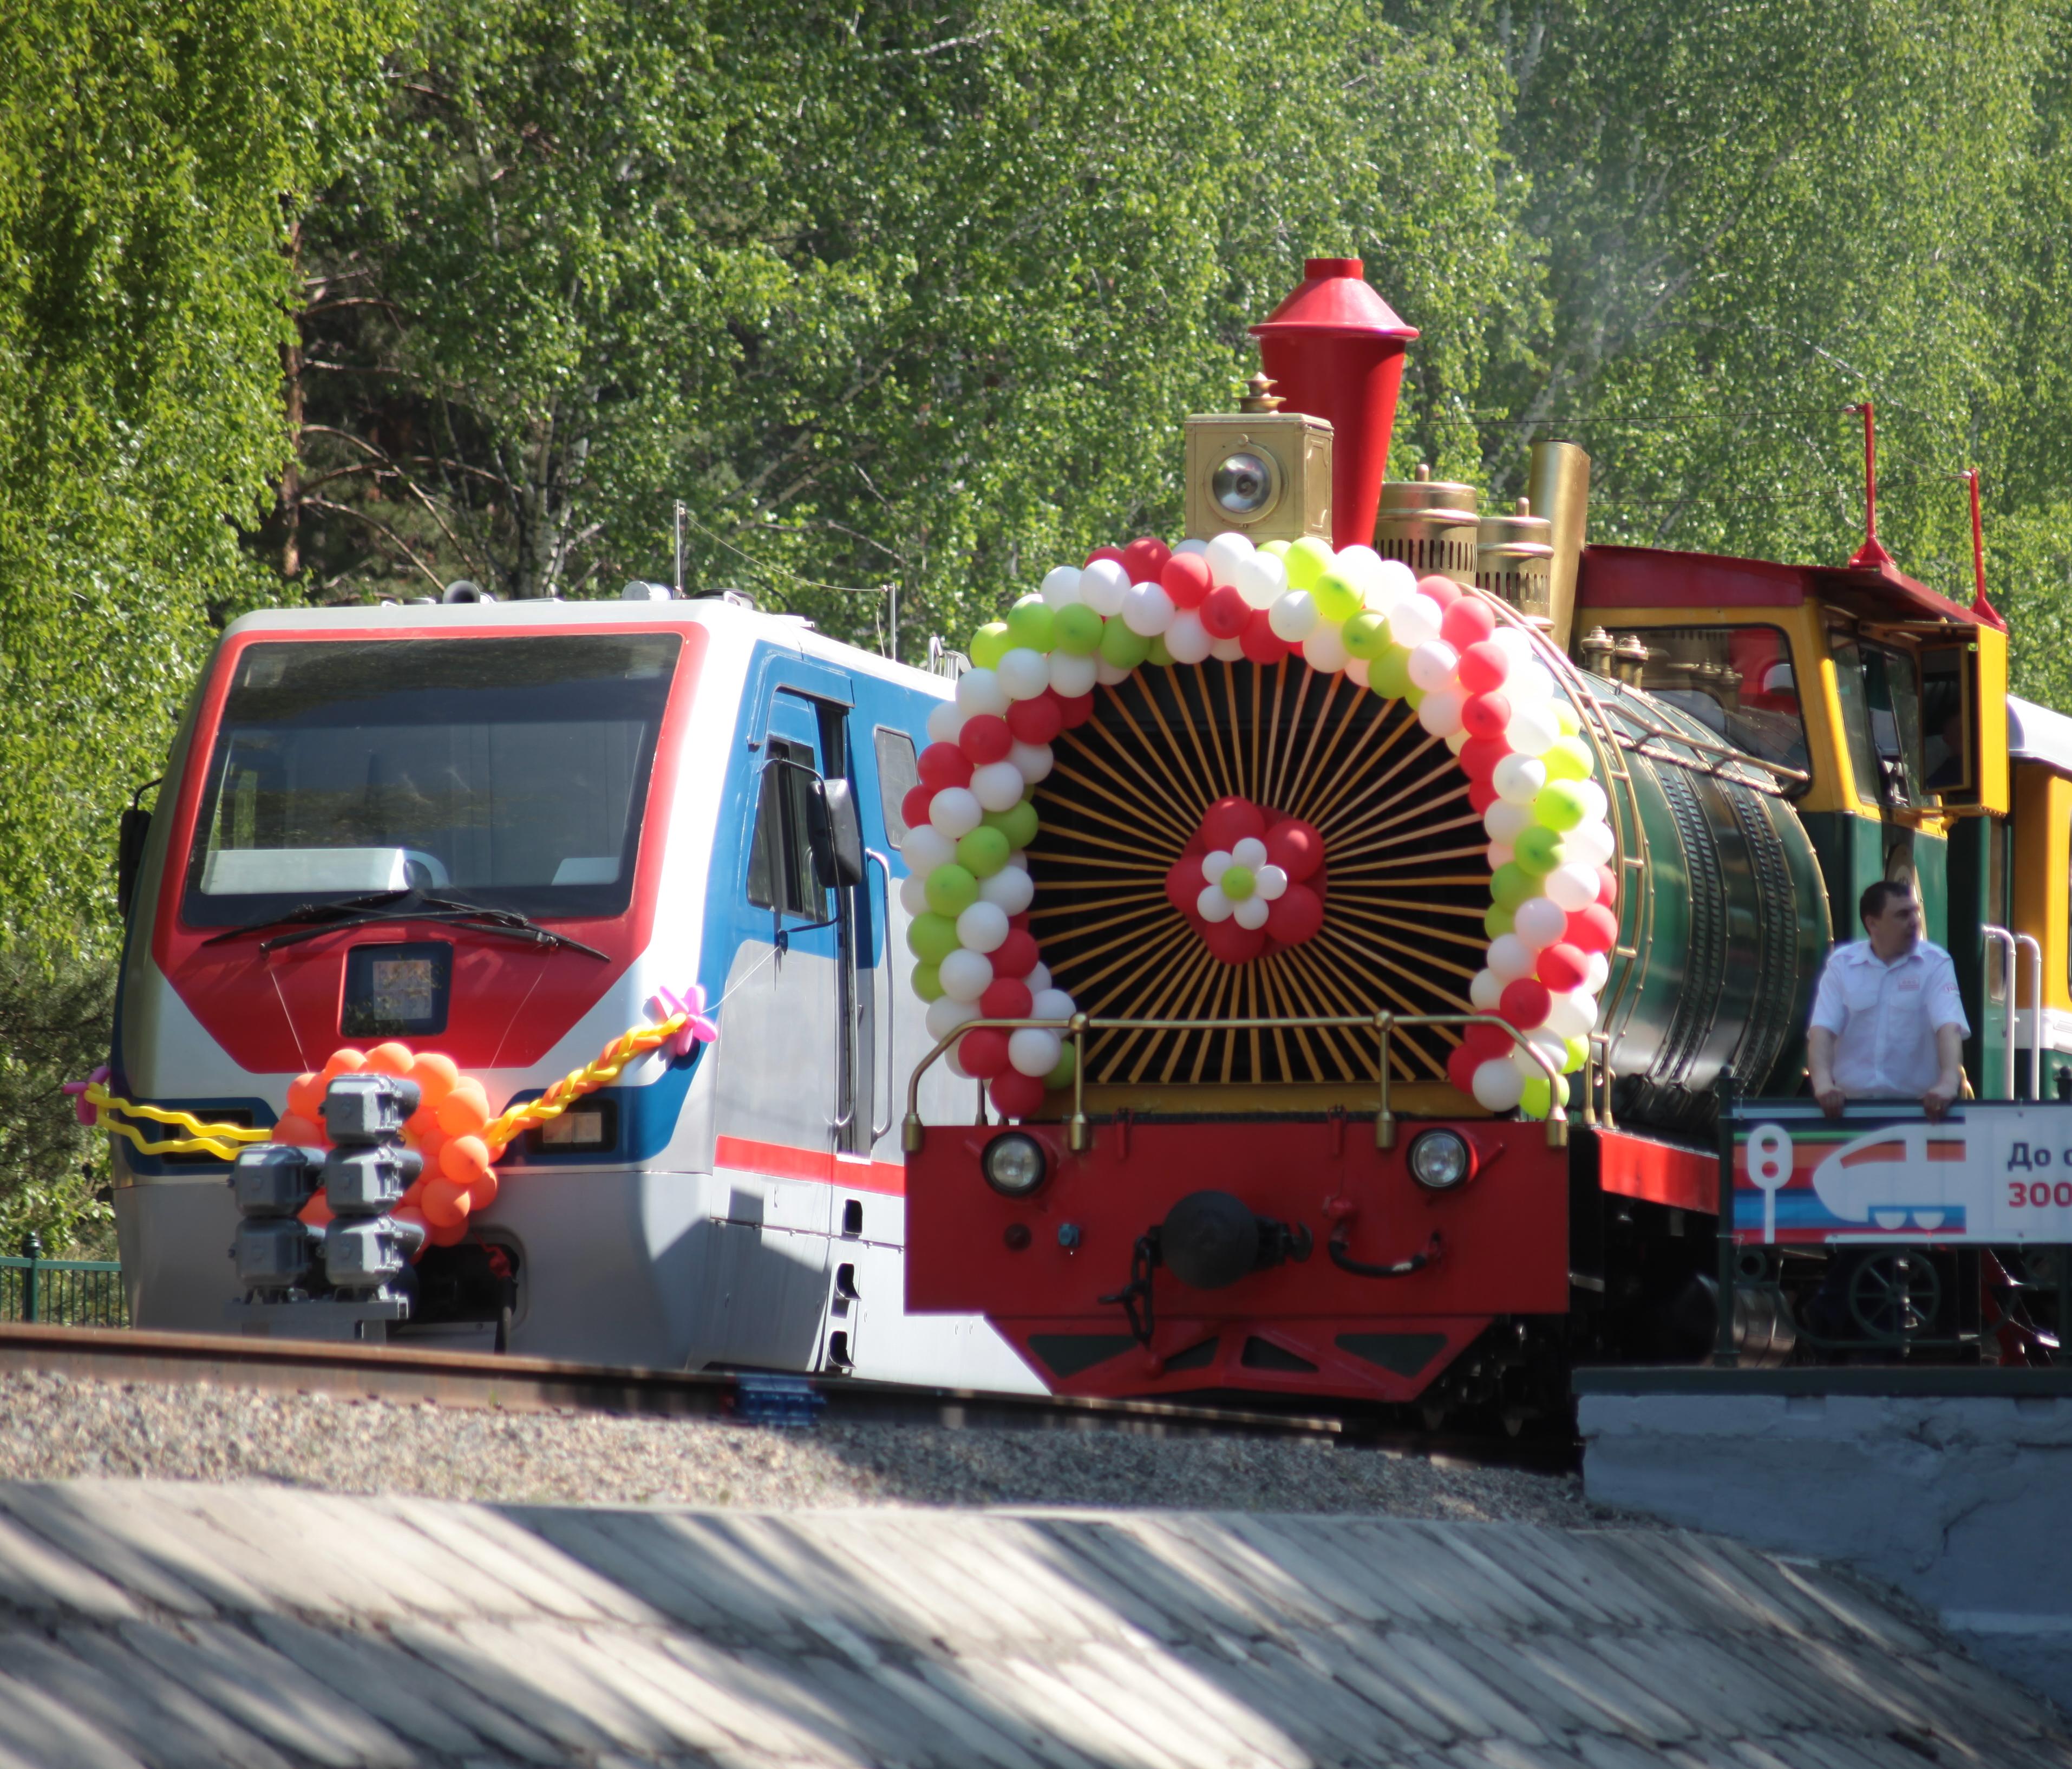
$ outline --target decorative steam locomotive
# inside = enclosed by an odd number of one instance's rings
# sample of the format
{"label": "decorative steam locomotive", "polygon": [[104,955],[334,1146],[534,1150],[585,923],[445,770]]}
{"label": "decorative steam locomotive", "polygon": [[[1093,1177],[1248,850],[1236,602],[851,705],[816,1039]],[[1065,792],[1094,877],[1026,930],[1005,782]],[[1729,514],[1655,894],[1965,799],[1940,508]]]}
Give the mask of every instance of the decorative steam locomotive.
{"label": "decorative steam locomotive", "polygon": [[[1793,1093],[1814,973],[1871,878],[1909,878],[1964,978],[1979,1092],[2043,1095],[2072,1058],[2065,939],[2072,722],[2006,698],[2006,631],[1982,594],[1967,609],[1901,574],[1874,540],[1839,569],[1584,545],[1589,461],[1570,445],[1537,445],[1518,510],[1483,515],[1470,487],[1383,477],[1407,328],[1346,260],[1317,260],[1259,333],[1265,368],[1238,413],[1187,420],[1187,537],[1133,541],[1059,571],[974,636],[961,674],[922,673],[824,640],[799,620],[636,583],[619,603],[446,603],[256,614],[230,627],[187,714],[155,813],[125,818],[121,878],[130,926],[111,1072],[87,1096],[113,1133],[124,1271],[139,1325],[287,1333],[476,1334],[525,1351],[664,1366],[750,1367],[1120,1396],[1234,1392],[1494,1406],[1515,1419],[1552,1404],[1577,1358],[1692,1356],[1722,1313],[1745,1344],[1788,1348],[1828,1255],[1761,1236],[1713,1290],[1723,1096]],[[1964,1247],[1918,1253],[1951,1278],[1926,1341],[2045,1355],[2027,1290],[2053,1281],[2048,1261]],[[2015,1010],[2016,939],[2045,961]]]}

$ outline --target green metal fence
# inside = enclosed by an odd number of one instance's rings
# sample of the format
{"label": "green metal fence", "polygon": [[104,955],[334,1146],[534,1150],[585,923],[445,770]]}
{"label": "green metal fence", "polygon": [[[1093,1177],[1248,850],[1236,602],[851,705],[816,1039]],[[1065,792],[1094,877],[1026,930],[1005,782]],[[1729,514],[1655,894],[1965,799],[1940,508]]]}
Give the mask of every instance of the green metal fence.
{"label": "green metal fence", "polygon": [[127,1327],[129,1319],[119,1261],[45,1260],[35,1236],[25,1238],[19,1257],[0,1256],[0,1321],[116,1327]]}

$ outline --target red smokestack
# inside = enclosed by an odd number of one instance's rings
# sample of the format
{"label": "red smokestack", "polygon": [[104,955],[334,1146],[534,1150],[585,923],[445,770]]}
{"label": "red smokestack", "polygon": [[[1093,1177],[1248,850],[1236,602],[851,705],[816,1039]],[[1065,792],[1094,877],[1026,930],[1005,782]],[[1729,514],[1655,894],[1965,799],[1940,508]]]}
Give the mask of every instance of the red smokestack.
{"label": "red smokestack", "polygon": [[1289,408],[1329,421],[1334,427],[1333,545],[1372,543],[1401,374],[1405,344],[1417,336],[1363,279],[1361,259],[1314,258],[1305,261],[1304,282],[1264,321],[1249,328],[1260,339],[1263,366]]}

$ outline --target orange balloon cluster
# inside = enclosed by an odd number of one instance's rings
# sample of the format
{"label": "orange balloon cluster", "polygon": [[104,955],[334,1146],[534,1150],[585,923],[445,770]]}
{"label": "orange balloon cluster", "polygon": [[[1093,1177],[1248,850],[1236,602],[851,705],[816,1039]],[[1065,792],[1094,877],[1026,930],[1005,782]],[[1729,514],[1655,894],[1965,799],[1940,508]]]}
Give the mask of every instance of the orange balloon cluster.
{"label": "orange balloon cluster", "polygon": [[[453,1059],[440,1053],[415,1053],[397,1041],[363,1051],[349,1047],[334,1052],[322,1070],[299,1076],[287,1091],[287,1113],[273,1127],[273,1141],[310,1147],[328,1146],[322,1121],[323,1099],[331,1081],[343,1073],[366,1072],[405,1077],[419,1085],[421,1105],[405,1124],[405,1142],[424,1156],[424,1166],[393,1214],[399,1219],[424,1223],[430,1245],[454,1245],[464,1237],[470,1217],[493,1203],[500,1187],[492,1153],[482,1133],[494,1117],[481,1081],[461,1074]],[[329,1221],[332,1214],[321,1191],[302,1212],[302,1220],[316,1227]]]}

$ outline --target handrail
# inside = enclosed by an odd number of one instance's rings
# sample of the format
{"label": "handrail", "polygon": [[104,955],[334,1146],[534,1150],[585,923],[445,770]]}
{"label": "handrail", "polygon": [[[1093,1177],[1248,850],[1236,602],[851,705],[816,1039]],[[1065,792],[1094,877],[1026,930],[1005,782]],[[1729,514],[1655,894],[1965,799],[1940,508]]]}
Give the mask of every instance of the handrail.
{"label": "handrail", "polygon": [[898,1014],[897,986],[892,978],[892,925],[890,911],[893,883],[888,859],[874,850],[865,849],[865,906],[868,909],[868,870],[874,863],[879,868],[883,878],[882,963],[872,965],[872,1001],[874,1016],[876,1011],[878,990],[876,977],[880,969],[886,973],[885,1054],[886,1118],[882,1125],[875,1118],[876,1088],[874,1080],[870,1105],[870,1149],[874,1151],[878,1142],[891,1126],[896,1084],[893,1078],[895,1063],[894,1040]]}
{"label": "handrail", "polygon": [[2000,948],[2004,954],[2001,972],[2002,993],[2002,1040],[2004,1049],[2004,1098],[2014,1099],[2014,1076],[2016,1047],[2016,938],[2009,929],[1988,923],[1980,928],[1982,939],[1988,946]]}
{"label": "handrail", "polygon": [[[1045,1030],[1058,1031],[1071,1039],[1075,1051],[1072,1111],[1067,1121],[1067,1141],[1074,1152],[1083,1152],[1092,1146],[1092,1132],[1083,1105],[1088,1035],[1107,1031],[1372,1030],[1378,1038],[1379,1057],[1375,1146],[1385,1150],[1395,1146],[1395,1118],[1391,1109],[1390,1044],[1396,1028],[1488,1024],[1501,1029],[1541,1067],[1553,1087],[1561,1073],[1549,1057],[1516,1027],[1494,1014],[1473,1011],[1459,1014],[1401,1015],[1383,1010],[1367,1015],[1320,1015],[1223,1018],[1108,1018],[1077,1013],[1067,1018],[976,1018],[957,1026],[935,1043],[910,1076],[902,1141],[905,1153],[916,1153],[924,1146],[926,1129],[919,1112],[919,1092],[923,1074],[968,1032],[980,1030]],[[1546,1139],[1550,1148],[1567,1146],[1568,1116],[1558,1099],[1551,1099]]]}
{"label": "handrail", "polygon": [[[2029,1098],[2041,1104],[2042,1097],[2043,958],[2040,943],[2032,935],[2018,932],[2013,936],[2017,952],[2025,949],[2030,956],[2031,998],[2029,1035]],[[2010,1047],[2009,1064],[2012,1068],[2012,1051]]]}

